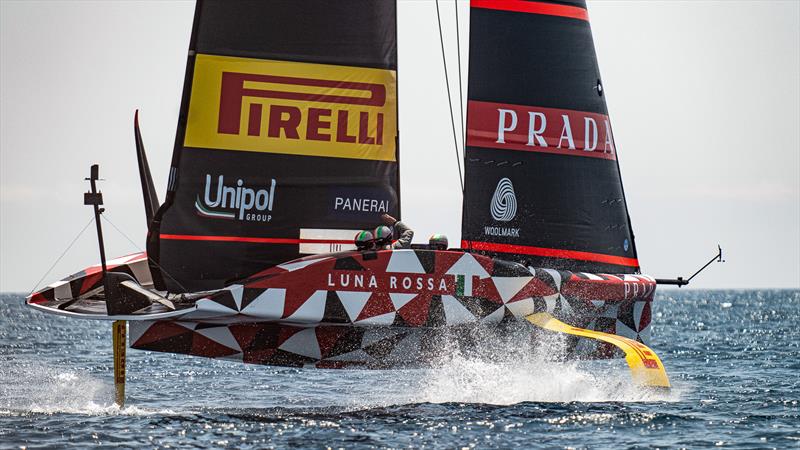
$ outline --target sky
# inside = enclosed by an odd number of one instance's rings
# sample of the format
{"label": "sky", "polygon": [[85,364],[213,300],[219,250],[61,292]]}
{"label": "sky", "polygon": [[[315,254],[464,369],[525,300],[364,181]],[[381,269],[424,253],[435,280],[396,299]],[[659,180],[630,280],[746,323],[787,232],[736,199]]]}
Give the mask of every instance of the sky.
{"label": "sky", "polygon": [[[642,271],[657,277],[688,276],[714,255],[718,243],[724,247],[726,263],[712,266],[692,283],[692,288],[800,288],[800,1],[589,1],[589,13]],[[107,217],[125,236],[105,224],[107,255],[124,255],[144,248],[146,226],[134,150],[132,119],[137,107],[155,184],[163,201],[174,140],[194,2],[0,1],[0,291],[30,292],[90,219],[92,210],[81,203],[90,164],[99,162]],[[434,1],[400,0],[398,8],[402,212],[421,240],[433,233],[446,233],[452,242],[460,241],[461,195],[453,145]],[[91,226],[41,283],[46,284],[97,262],[99,253]],[[453,99],[458,98],[454,9],[452,0],[441,3]],[[463,80],[465,84],[469,10],[467,1],[459,1]]]}

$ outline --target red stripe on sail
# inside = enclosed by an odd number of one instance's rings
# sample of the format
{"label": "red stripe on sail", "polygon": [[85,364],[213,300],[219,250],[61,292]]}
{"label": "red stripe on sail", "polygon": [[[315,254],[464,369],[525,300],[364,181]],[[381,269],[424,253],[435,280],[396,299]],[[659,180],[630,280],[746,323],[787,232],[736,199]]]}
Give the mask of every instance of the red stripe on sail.
{"label": "red stripe on sail", "polygon": [[538,2],[531,2],[520,0],[471,0],[470,5],[473,8],[477,8],[498,10],[564,17],[588,21],[588,10],[578,7]]}
{"label": "red stripe on sail", "polygon": [[160,239],[175,240],[202,241],[231,242],[271,244],[283,244],[287,245],[298,244],[353,244],[353,240],[308,239],[290,238],[269,238],[230,236],[186,235],[169,234],[160,234]]}
{"label": "red stripe on sail", "polygon": [[595,253],[569,250],[555,249],[537,247],[518,245],[471,241],[462,240],[461,247],[466,248],[505,253],[512,253],[554,258],[579,260],[597,262],[630,267],[639,267],[638,259]]}

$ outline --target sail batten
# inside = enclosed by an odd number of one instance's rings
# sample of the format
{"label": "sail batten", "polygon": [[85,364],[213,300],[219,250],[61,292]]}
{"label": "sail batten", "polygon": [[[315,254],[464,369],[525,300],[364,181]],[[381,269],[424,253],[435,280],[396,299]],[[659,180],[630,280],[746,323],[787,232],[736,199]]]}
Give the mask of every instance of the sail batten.
{"label": "sail batten", "polygon": [[607,109],[585,4],[580,1],[471,0],[470,48],[465,165],[465,189],[461,246],[475,251],[542,267],[588,272],[637,273],[639,268],[618,165],[618,154]]}

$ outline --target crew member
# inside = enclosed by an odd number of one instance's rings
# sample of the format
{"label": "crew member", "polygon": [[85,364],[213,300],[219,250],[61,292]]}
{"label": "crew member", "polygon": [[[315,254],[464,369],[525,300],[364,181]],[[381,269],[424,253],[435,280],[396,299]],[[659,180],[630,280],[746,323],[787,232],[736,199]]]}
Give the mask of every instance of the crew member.
{"label": "crew member", "polygon": [[362,251],[375,250],[375,240],[372,232],[365,230],[366,231],[361,231],[355,236],[354,241],[357,250]]}
{"label": "crew member", "polygon": [[[373,233],[377,248],[385,250],[411,248],[411,243],[414,233],[408,226],[387,214],[383,214],[381,218],[386,225],[378,226]],[[393,242],[394,233],[391,226],[398,235],[397,241]]]}
{"label": "crew member", "polygon": [[432,234],[429,239],[429,249],[434,250],[448,250],[448,240],[445,234]]}

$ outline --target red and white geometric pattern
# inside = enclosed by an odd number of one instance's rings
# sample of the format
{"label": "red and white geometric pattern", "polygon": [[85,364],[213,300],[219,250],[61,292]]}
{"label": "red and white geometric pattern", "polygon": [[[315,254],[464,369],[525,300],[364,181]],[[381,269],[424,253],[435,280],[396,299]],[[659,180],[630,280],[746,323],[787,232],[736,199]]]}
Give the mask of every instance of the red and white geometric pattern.
{"label": "red and white geometric pattern", "polygon": [[[308,257],[272,268],[197,301],[195,309],[184,314],[179,320],[131,323],[133,348],[233,359],[260,364],[327,367],[385,367],[422,365],[444,347],[437,342],[479,325],[495,327],[536,312],[546,311],[576,326],[625,335],[640,340],[645,340],[655,286],[653,278],[640,275],[585,274],[534,268],[463,252],[418,250],[396,250]],[[613,357],[612,349],[602,344],[578,348],[576,339],[574,350],[595,357]]]}
{"label": "red and white geometric pattern", "polygon": [[[477,327],[500,330],[530,314],[545,311],[574,326],[623,335],[646,343],[656,281],[644,275],[616,275],[579,273],[525,267],[519,264],[460,251],[392,250],[373,252],[352,252],[313,256],[281,264],[225,288],[193,297],[193,302],[176,302],[176,312],[157,305],[127,316],[108,316],[103,299],[93,295],[103,289],[99,266],[92,267],[53,284],[27,298],[30,305],[48,312],[88,318],[130,320],[132,348],[238,360],[249,363],[296,366],[337,367],[390,367],[423,365],[453,344],[475,345],[472,331]],[[151,282],[145,253],[109,260],[109,270],[128,273],[147,287]],[[600,358],[615,356],[613,347],[595,341],[572,339],[570,349],[583,355]]]}

